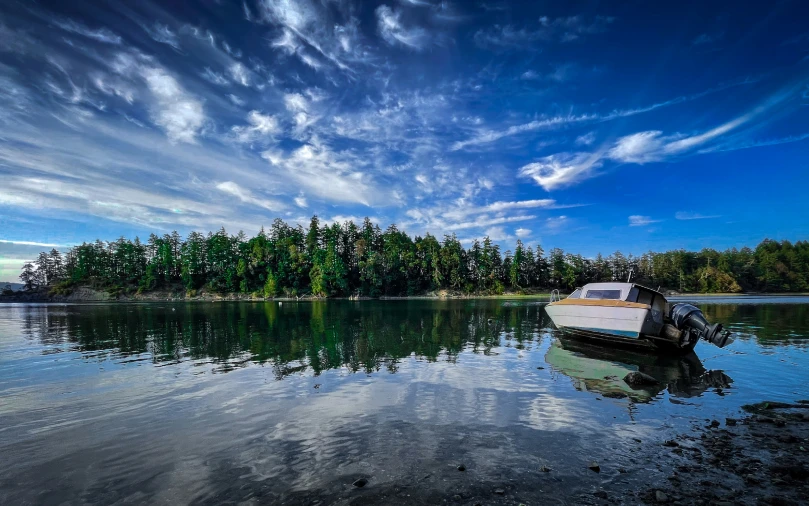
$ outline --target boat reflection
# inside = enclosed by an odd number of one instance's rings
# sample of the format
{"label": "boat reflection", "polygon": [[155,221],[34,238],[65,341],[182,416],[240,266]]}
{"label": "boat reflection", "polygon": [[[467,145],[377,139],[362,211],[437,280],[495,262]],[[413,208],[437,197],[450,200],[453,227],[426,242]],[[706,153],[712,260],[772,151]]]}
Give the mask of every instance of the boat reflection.
{"label": "boat reflection", "polygon": [[[545,355],[546,362],[555,370],[571,378],[577,389],[600,393],[603,397],[622,398],[629,398],[637,402],[648,402],[664,391],[675,397],[689,397],[698,396],[709,389],[725,389],[731,385],[732,379],[721,371],[707,371],[694,352],[677,357],[652,355],[623,350],[606,348],[558,335]],[[650,376],[657,380],[657,384],[632,387],[624,381],[625,376],[635,370]]]}

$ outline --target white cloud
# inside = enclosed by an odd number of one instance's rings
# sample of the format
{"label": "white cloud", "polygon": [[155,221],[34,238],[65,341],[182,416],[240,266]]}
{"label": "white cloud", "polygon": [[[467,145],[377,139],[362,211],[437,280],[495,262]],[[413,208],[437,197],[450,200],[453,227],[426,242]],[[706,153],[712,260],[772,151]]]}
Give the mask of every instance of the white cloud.
{"label": "white cloud", "polygon": [[280,202],[269,199],[256,198],[253,193],[246,189],[231,181],[216,184],[216,189],[227,194],[235,197],[242,202],[266,209],[272,211],[277,211],[286,208],[286,206]]}
{"label": "white cloud", "polygon": [[530,215],[522,215],[518,216],[507,216],[490,218],[485,216],[481,216],[474,221],[455,223],[450,224],[444,227],[444,230],[454,231],[475,228],[479,228],[508,223],[530,220],[536,218],[536,216]]}
{"label": "white cloud", "polygon": [[502,241],[514,238],[514,237],[507,233],[503,227],[492,227],[485,230],[484,234],[489,237],[493,241]]}
{"label": "white cloud", "polygon": [[416,50],[423,50],[429,42],[429,34],[425,29],[415,26],[407,27],[402,23],[400,11],[392,9],[385,5],[381,5],[376,10],[378,31],[384,40],[391,45],[395,45],[400,44]]}
{"label": "white cloud", "polygon": [[176,49],[180,49],[179,39],[176,33],[171,30],[169,26],[156,22],[154,26],[155,27],[143,26],[144,30],[148,33],[151,38],[157,42],[166,44]]}
{"label": "white cloud", "polygon": [[254,110],[247,115],[248,126],[234,126],[231,130],[238,142],[245,143],[260,141],[270,142],[274,136],[280,133],[281,129],[277,120],[274,116],[262,114],[261,112]]}
{"label": "white cloud", "polygon": [[308,202],[304,195],[302,194],[301,194],[294,198],[294,200],[295,204],[299,207],[304,208],[308,207]]}
{"label": "white cloud", "polygon": [[540,186],[549,191],[577,183],[592,176],[594,170],[602,166],[602,162],[600,153],[561,153],[545,157],[536,162],[530,163],[520,168],[517,174],[521,177],[528,177],[532,179]]}
{"label": "white cloud", "polygon": [[502,131],[490,130],[482,130],[473,137],[467,140],[455,142],[451,147],[452,150],[459,150],[471,146],[482,144],[490,143],[506,137],[522,133],[562,126],[567,124],[585,122],[599,119],[596,115],[570,115],[566,116],[559,116],[541,119],[518,125],[512,126]]}
{"label": "white cloud", "polygon": [[390,204],[390,193],[376,186],[372,177],[366,172],[370,161],[350,151],[333,151],[313,137],[310,142],[288,153],[277,150],[267,150],[262,153],[262,157],[274,167],[284,172],[286,176],[306,190],[308,194],[315,195],[329,201],[357,203],[367,205],[371,205],[375,203]]}
{"label": "white cloud", "polygon": [[645,226],[654,223],[660,222],[662,220],[655,220],[648,216],[634,215],[628,217],[629,226]]}
{"label": "white cloud", "polygon": [[481,207],[475,209],[474,213],[485,212],[497,212],[516,209],[543,208],[548,208],[555,205],[557,201],[550,199],[534,199],[536,200],[514,201],[509,202],[505,201],[500,201]]}
{"label": "white cloud", "polygon": [[524,228],[517,228],[515,231],[515,235],[519,238],[524,238],[529,237],[532,233],[532,231],[528,229]]}
{"label": "white cloud", "polygon": [[640,164],[662,160],[664,156],[663,151],[663,147],[665,143],[665,139],[660,131],[647,131],[630,135],[620,138],[612,149],[608,152],[607,156],[614,160],[623,162]]}
{"label": "white cloud", "polygon": [[535,80],[540,78],[539,74],[533,70],[529,70],[522,73],[520,77],[523,80]]}
{"label": "white cloud", "polygon": [[227,95],[228,99],[234,104],[238,106],[242,106],[246,104],[246,101],[231,93]]}
{"label": "white cloud", "polygon": [[709,219],[718,218],[722,215],[705,215],[694,212],[680,211],[674,214],[677,220],[690,220]]}
{"label": "white cloud", "polygon": [[44,247],[48,247],[55,248],[61,247],[65,246],[61,244],[24,241],[20,241],[0,239],[0,243],[18,245],[33,246]]}
{"label": "white cloud", "polygon": [[221,74],[214,71],[207,67],[206,67],[203,73],[201,74],[203,78],[214,84],[221,86],[229,85],[230,81]]}
{"label": "white cloud", "polygon": [[577,137],[575,141],[577,145],[583,145],[585,146],[593,144],[595,141],[595,132],[588,132],[588,133]]}
{"label": "white cloud", "polygon": [[94,40],[108,44],[120,45],[122,41],[121,37],[106,28],[92,29],[71,19],[54,21],[54,24],[60,28],[71,33],[75,33]]}
{"label": "white cloud", "polygon": [[228,70],[232,78],[235,82],[244,86],[250,86],[250,78],[249,71],[242,63],[236,62],[229,66]]}
{"label": "white cloud", "polygon": [[148,87],[156,99],[157,103],[152,111],[154,122],[165,130],[168,137],[172,142],[181,142],[194,143],[198,134],[206,119],[204,113],[202,104],[183,89],[175,78],[159,67],[144,67],[142,73]]}
{"label": "white cloud", "polygon": [[556,233],[560,231],[570,223],[570,221],[568,217],[564,215],[559,215],[561,216],[547,218],[543,224],[543,227],[546,232],[552,233]]}

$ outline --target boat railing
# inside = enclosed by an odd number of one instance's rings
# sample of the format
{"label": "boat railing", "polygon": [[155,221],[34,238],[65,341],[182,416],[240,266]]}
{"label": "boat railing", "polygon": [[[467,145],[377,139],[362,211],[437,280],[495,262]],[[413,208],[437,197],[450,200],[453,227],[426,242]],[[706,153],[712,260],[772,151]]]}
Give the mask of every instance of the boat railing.
{"label": "boat railing", "polygon": [[553,302],[561,300],[561,295],[559,289],[553,289],[550,295],[550,302]]}

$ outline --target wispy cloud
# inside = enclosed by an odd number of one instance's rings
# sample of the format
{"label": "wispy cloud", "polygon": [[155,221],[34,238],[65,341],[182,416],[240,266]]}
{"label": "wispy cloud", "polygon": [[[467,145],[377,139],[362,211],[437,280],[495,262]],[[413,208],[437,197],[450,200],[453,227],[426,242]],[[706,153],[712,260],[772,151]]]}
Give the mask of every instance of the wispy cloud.
{"label": "wispy cloud", "polygon": [[63,30],[73,33],[101,42],[108,44],[119,45],[122,41],[121,37],[106,28],[100,28],[96,29],[90,28],[78,22],[68,19],[63,20],[57,20],[53,21],[54,24]]}
{"label": "wispy cloud", "polygon": [[152,26],[144,25],[143,28],[154,41],[168,45],[177,50],[181,49],[180,48],[179,36],[168,27],[170,26],[157,22]]}
{"label": "wispy cloud", "polygon": [[377,8],[376,12],[378,24],[378,31],[385,41],[392,45],[400,44],[415,50],[421,50],[425,48],[430,41],[427,30],[417,26],[405,26],[401,19],[401,12],[384,5]]}
{"label": "wispy cloud", "polygon": [[639,226],[644,226],[648,225],[662,221],[663,220],[655,220],[648,216],[637,215],[633,215],[628,217],[629,225],[634,227]]}
{"label": "wispy cloud", "polygon": [[241,202],[263,208],[272,211],[282,210],[286,207],[283,203],[270,199],[256,197],[252,192],[240,186],[236,183],[232,181],[229,181],[216,184],[216,189],[222,192],[235,197]]}
{"label": "wispy cloud", "polygon": [[722,215],[704,215],[699,213],[686,211],[680,211],[675,214],[675,219],[680,220],[694,220],[709,219],[718,218]]}
{"label": "wispy cloud", "polygon": [[241,143],[248,143],[261,141],[265,143],[274,141],[274,137],[282,131],[278,121],[274,116],[262,114],[261,112],[254,110],[247,115],[248,125],[232,127],[232,132],[236,140]]}
{"label": "wispy cloud", "polygon": [[579,39],[585,35],[603,32],[615,19],[614,17],[598,16],[588,19],[582,16],[578,16],[551,18],[543,15],[536,24],[519,27],[510,24],[506,25],[495,25],[490,28],[480,29],[474,34],[474,40],[479,47],[498,50],[507,49],[537,49],[534,44],[539,41],[546,41],[569,42]]}
{"label": "wispy cloud", "polygon": [[46,247],[57,248],[66,246],[62,244],[50,243],[37,242],[27,241],[20,241],[12,240],[0,239],[0,243],[8,244],[29,246]]}
{"label": "wispy cloud", "polygon": [[691,45],[698,46],[702,46],[714,43],[722,39],[724,35],[724,32],[718,32],[713,34],[703,33],[694,38]]}
{"label": "wispy cloud", "polygon": [[530,237],[532,233],[533,232],[529,229],[523,228],[516,228],[515,233],[516,237],[523,239],[523,238]]}

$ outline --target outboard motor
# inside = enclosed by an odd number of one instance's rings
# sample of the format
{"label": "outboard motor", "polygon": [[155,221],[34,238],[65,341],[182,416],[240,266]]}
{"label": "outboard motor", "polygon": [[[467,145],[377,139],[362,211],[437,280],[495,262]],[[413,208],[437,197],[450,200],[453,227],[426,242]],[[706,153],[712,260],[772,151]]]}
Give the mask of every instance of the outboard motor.
{"label": "outboard motor", "polygon": [[670,318],[674,326],[680,331],[690,333],[697,337],[705,340],[721,348],[730,343],[732,339],[729,332],[724,331],[721,323],[709,324],[701,311],[696,307],[692,305],[684,303],[677,303],[672,306],[670,312]]}

